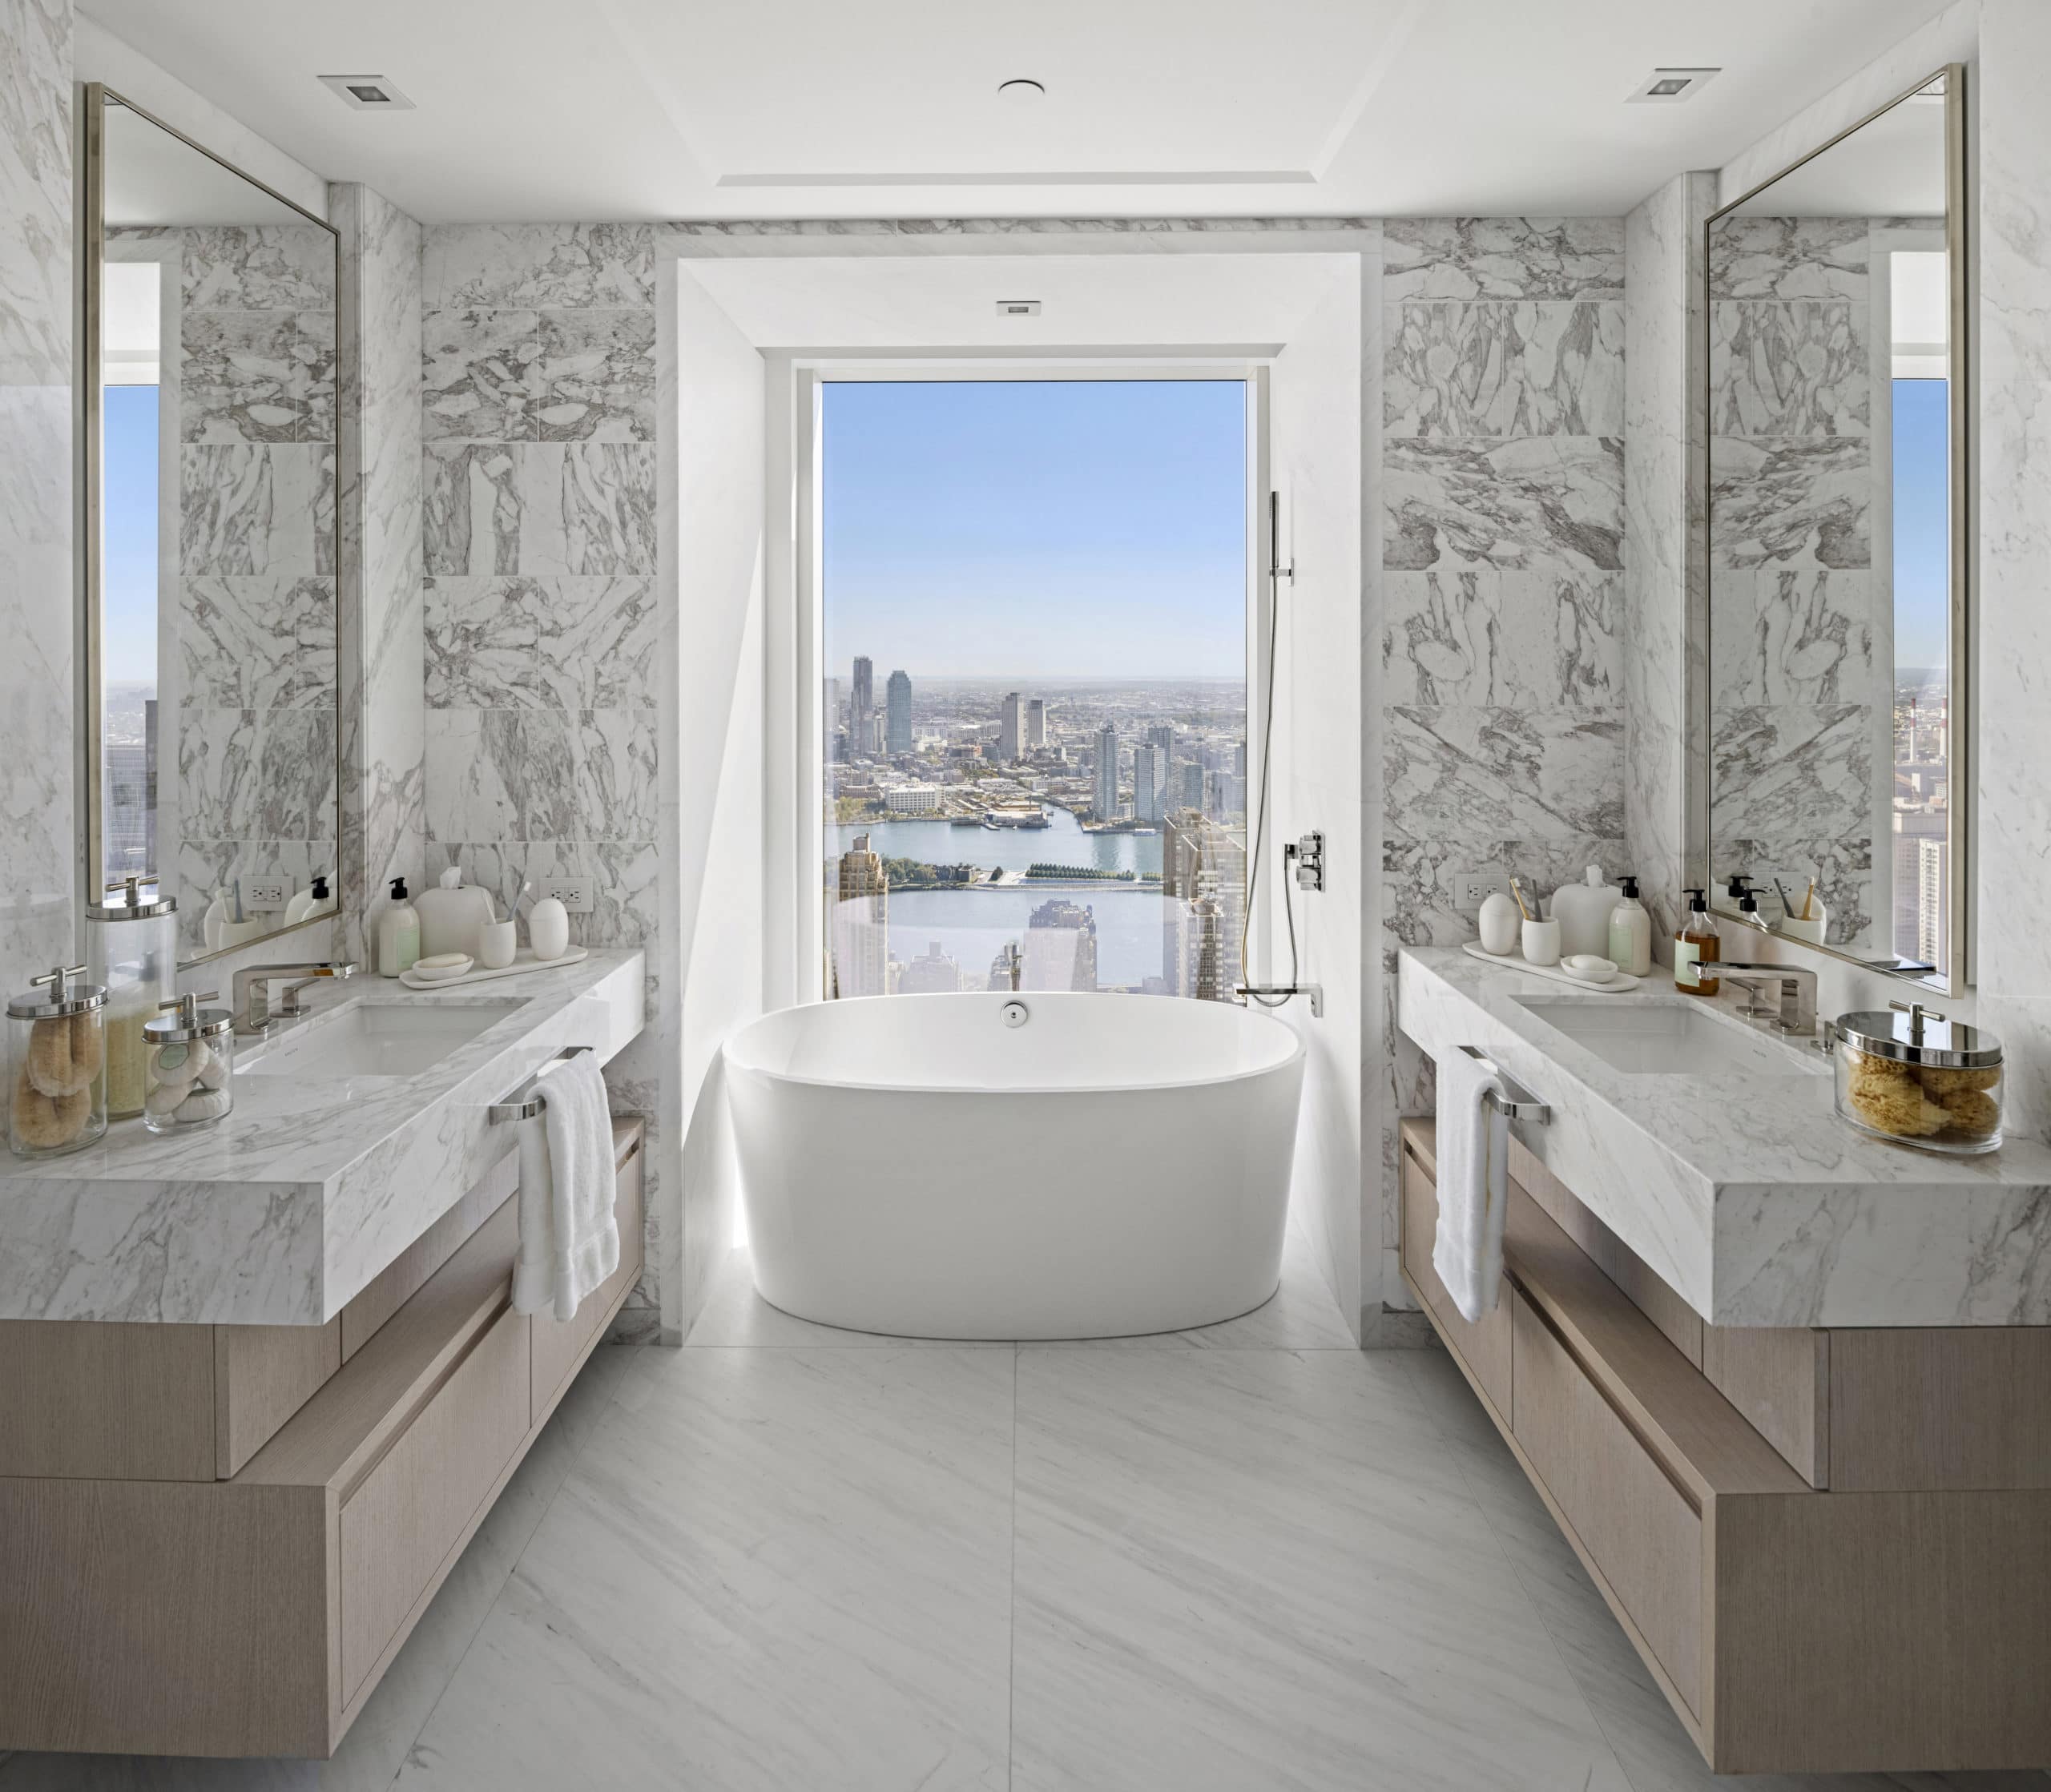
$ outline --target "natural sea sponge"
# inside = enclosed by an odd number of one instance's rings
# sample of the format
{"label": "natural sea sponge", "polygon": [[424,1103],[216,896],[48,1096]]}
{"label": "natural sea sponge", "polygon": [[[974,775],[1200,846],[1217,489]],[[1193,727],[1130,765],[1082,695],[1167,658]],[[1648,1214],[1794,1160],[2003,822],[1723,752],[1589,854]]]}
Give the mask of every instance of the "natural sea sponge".
{"label": "natural sea sponge", "polygon": [[1993,1095],[1978,1089],[1960,1088],[1948,1091],[1940,1098],[1951,1128],[1972,1136],[1984,1138],[1991,1136],[2000,1129],[2001,1106]]}
{"label": "natural sea sponge", "polygon": [[100,1069],[103,1055],[98,1013],[93,1012],[75,1017],[58,1017],[36,1021],[31,1026],[24,1062],[25,1077],[36,1091],[56,1099],[87,1089]]}
{"label": "natural sea sponge", "polygon": [[1941,1101],[1953,1092],[1989,1092],[1999,1084],[2002,1073],[1999,1065],[1983,1068],[1952,1068],[1921,1067],[1916,1073],[1923,1087]]}
{"label": "natural sea sponge", "polygon": [[1877,1130],[1898,1137],[1914,1138],[1929,1138],[1956,1123],[1952,1114],[1943,1106],[1928,1099],[1909,1066],[1893,1060],[1852,1052],[1848,1057],[1847,1099],[1857,1117]]}

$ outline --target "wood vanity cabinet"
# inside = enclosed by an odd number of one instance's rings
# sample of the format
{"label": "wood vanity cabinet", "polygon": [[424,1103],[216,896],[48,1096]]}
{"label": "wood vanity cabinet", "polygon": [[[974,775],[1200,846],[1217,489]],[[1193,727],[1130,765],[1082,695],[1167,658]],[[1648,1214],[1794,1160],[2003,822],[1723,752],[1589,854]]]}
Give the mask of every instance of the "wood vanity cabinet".
{"label": "wood vanity cabinet", "polygon": [[2051,1336],[2045,1327],[1751,1331],[1706,1325],[1519,1147],[1513,1154],[1502,1299],[1477,1325],[1461,1320],[1432,1268],[1436,1163],[1431,1121],[1403,1123],[1401,1266],[1407,1283],[1708,1763],[1717,1773],[1940,1770],[2039,1767],[2051,1761]]}
{"label": "wood vanity cabinet", "polygon": [[330,1756],[637,1279],[643,1255],[642,1124],[614,1125],[620,1265],[567,1323],[510,1310],[511,1273],[519,1238],[510,1159],[324,1327],[253,1328],[19,1323],[0,1336],[0,1385],[30,1363],[62,1380],[80,1437],[67,1444],[48,1392],[30,1403],[14,1388],[0,1410],[0,1748],[224,1756]]}

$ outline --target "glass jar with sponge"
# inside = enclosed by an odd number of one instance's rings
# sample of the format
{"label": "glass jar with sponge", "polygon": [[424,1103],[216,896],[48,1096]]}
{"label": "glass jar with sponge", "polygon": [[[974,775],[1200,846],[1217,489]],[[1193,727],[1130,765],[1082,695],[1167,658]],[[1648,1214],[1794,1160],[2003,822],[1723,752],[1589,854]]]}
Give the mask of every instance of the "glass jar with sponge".
{"label": "glass jar with sponge", "polygon": [[1983,1030],[1912,1003],[1896,1002],[1888,1010],[1848,1012],[1827,1029],[1826,1040],[1835,1059],[1836,1111],[1858,1130],[1896,1143],[1946,1154],[1977,1154],[1997,1149],[2002,1138],[2003,1049],[1998,1040]]}

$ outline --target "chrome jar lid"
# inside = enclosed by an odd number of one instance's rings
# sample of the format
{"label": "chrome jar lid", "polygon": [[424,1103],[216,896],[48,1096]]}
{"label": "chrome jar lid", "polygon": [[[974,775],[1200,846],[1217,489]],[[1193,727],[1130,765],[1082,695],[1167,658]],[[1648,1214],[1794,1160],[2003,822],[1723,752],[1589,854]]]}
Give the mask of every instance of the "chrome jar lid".
{"label": "chrome jar lid", "polygon": [[1861,1053],[1916,1065],[1956,1069],[1999,1068],[2004,1061],[2002,1045],[1993,1035],[1969,1024],[1950,1021],[1940,1013],[1912,1002],[1892,1004],[1889,1009],[1848,1013],[1839,1017],[1833,1025],[1837,1041]]}
{"label": "chrome jar lid", "polygon": [[199,1009],[199,1001],[216,999],[220,992],[190,993],[159,1004],[160,1009],[169,1011],[145,1023],[142,1031],[151,1045],[212,1038],[230,1031],[234,1019],[231,1013],[223,1009]]}
{"label": "chrome jar lid", "polygon": [[86,905],[87,919],[100,922],[115,922],[146,919],[177,912],[176,898],[161,895],[156,877],[145,874],[107,885],[103,902]]}
{"label": "chrome jar lid", "polygon": [[[42,1020],[73,1016],[97,1009],[106,1005],[108,993],[104,986],[71,981],[85,977],[87,966],[56,967],[50,973],[31,979],[31,990],[10,998],[6,1011],[10,1017]],[[46,985],[50,993],[39,995],[36,991]]]}

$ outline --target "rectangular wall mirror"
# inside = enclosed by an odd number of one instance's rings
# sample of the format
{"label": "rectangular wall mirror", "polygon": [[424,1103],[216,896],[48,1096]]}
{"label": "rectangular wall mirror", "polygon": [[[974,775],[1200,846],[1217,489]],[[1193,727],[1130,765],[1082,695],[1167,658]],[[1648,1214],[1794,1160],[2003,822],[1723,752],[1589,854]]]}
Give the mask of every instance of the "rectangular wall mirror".
{"label": "rectangular wall mirror", "polygon": [[[1965,981],[1968,626],[1962,70],[1951,66],[1709,219],[1706,244],[1709,511],[1708,873],[1715,908],[1835,954],[1952,992]],[[1736,880],[1749,880],[1757,908],[1743,911]]]}
{"label": "rectangular wall mirror", "polygon": [[147,874],[178,902],[180,956],[195,960],[320,916],[339,899],[336,232],[106,89],[84,88],[83,391],[88,395],[83,443],[86,888]]}

